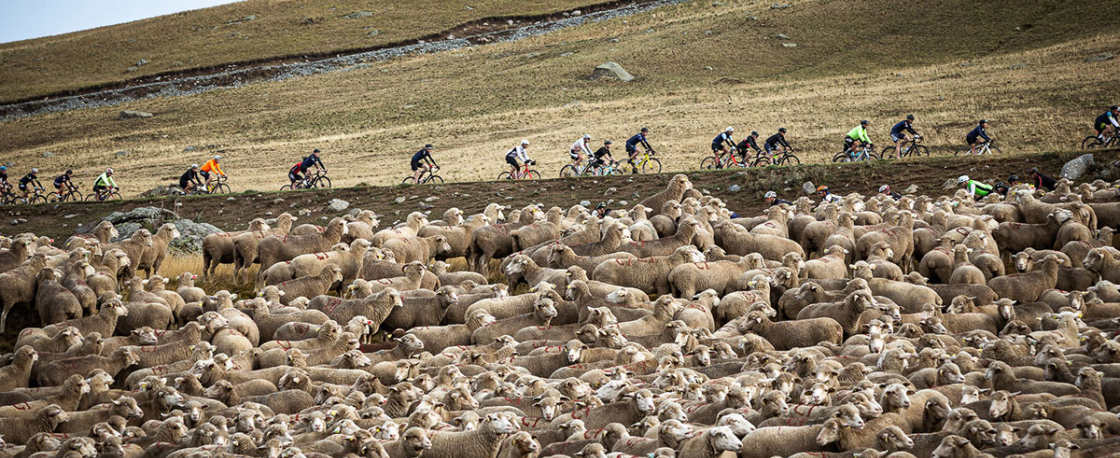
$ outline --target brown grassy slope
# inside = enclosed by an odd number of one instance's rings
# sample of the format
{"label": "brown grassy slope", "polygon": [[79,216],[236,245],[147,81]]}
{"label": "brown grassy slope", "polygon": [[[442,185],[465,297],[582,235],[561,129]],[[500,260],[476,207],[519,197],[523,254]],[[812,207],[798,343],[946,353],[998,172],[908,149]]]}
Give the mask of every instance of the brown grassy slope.
{"label": "brown grassy slope", "polygon": [[[916,13],[900,0],[872,0],[857,8],[841,0],[811,0],[787,10],[769,10],[764,2],[734,2],[718,9],[699,1],[642,15],[575,28],[519,42],[395,60],[375,67],[179,98],[140,101],[121,107],[54,114],[4,123],[0,152],[23,168],[30,162],[51,170],[75,163],[87,181],[107,164],[117,168],[128,195],[174,179],[191,162],[201,162],[211,151],[179,154],[184,145],[225,147],[226,169],[235,175],[234,189],[275,189],[297,157],[315,147],[323,147],[337,185],[397,183],[407,172],[407,156],[421,144],[433,141],[446,178],[458,180],[491,179],[502,170],[501,154],[522,137],[533,140],[532,153],[546,176],[553,176],[566,159],[563,150],[582,133],[619,140],[648,124],[668,170],[695,169],[715,132],[728,124],[769,134],[784,124],[807,160],[823,160],[838,148],[838,140],[861,118],[873,120],[872,138],[885,144],[887,127],[907,112],[914,112],[935,150],[957,145],[978,116],[993,119],[993,131],[1008,152],[1069,148],[1088,127],[1089,120],[1110,101],[1120,58],[1087,64],[1086,56],[1115,49],[1118,34],[1075,12],[1087,2],[1066,2],[1048,14],[1042,1],[1021,2],[1014,10],[996,14],[964,0],[923,3],[922,20],[904,28]],[[606,60],[617,60],[640,78],[629,84],[586,81],[590,68]],[[986,15],[992,19],[984,29],[946,27],[950,17]],[[122,107],[157,112],[155,119],[121,121],[113,119]],[[797,48],[783,48],[777,34],[789,35]],[[739,78],[744,84],[712,84],[725,78]],[[38,159],[39,151],[58,152],[54,159]],[[134,153],[121,159],[112,153],[120,148]],[[1063,26],[1040,25],[1061,19]],[[965,57],[977,64],[960,66]]]}
{"label": "brown grassy slope", "polygon": [[[529,2],[513,0],[418,0],[399,1],[343,0],[333,1],[252,0],[45,38],[0,44],[0,101],[15,100],[161,73],[290,55],[326,53],[338,50],[371,47],[411,40],[438,33],[476,19],[540,15],[600,3],[593,0],[557,0],[546,2]],[[361,11],[375,13],[371,16],[350,19],[342,16]],[[135,72],[128,72],[141,58],[149,61]],[[380,32],[371,36],[372,29]]]}

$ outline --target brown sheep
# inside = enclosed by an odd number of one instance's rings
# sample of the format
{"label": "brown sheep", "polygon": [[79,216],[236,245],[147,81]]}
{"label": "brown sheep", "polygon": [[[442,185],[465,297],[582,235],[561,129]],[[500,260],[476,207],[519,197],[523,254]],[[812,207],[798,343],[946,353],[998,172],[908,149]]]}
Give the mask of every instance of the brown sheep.
{"label": "brown sheep", "polygon": [[693,184],[689,181],[688,177],[682,174],[679,174],[672,177],[665,190],[644,199],[640,203],[643,207],[653,209],[648,215],[651,219],[655,216],[661,214],[666,203],[679,203],[683,198],[685,191],[693,188]]}
{"label": "brown sheep", "polygon": [[59,425],[69,420],[70,416],[57,405],[50,405],[39,410],[32,420],[21,418],[0,418],[0,430],[4,431],[4,440],[14,444],[22,444],[26,443],[35,435],[39,433],[53,433]]}
{"label": "brown sheep", "polygon": [[109,356],[88,356],[71,358],[53,362],[41,368],[38,373],[38,382],[40,386],[51,386],[61,384],[70,375],[74,373],[86,375],[97,369],[103,370],[113,378],[126,368],[137,364],[141,356],[130,347],[122,347]]}
{"label": "brown sheep", "polygon": [[779,260],[788,253],[795,253],[804,258],[805,254],[804,249],[797,243],[791,240],[775,236],[751,234],[741,226],[725,221],[721,221],[713,226],[716,244],[724,248],[727,253],[742,256],[752,253],[761,253],[766,260]]}
{"label": "brown sheep", "polygon": [[403,307],[403,303],[399,292],[395,289],[390,287],[360,299],[343,299],[326,296],[319,296],[313,299],[308,305],[309,310],[317,310],[324,313],[333,320],[341,322],[350,320],[357,316],[366,316],[371,323],[370,327],[375,329],[397,308]]}
{"label": "brown sheep", "polygon": [[365,254],[371,246],[370,242],[364,239],[358,239],[351,242],[347,251],[334,251],[296,256],[291,263],[292,279],[310,275],[315,275],[321,272],[322,267],[329,265],[341,268],[343,273],[342,285],[348,285],[356,279],[361,269]]}
{"label": "brown sheep", "polygon": [[55,269],[43,268],[37,275],[38,286],[36,296],[37,309],[40,321],[44,326],[82,317],[83,309],[77,297],[69,290],[59,283],[60,275]]}
{"label": "brown sheep", "polygon": [[172,240],[180,236],[178,229],[172,223],[164,223],[152,237],[152,244],[144,248],[136,264],[136,270],[144,270],[149,278],[154,274],[158,274],[160,266],[167,254],[168,246]]}
{"label": "brown sheep", "polygon": [[429,237],[439,235],[445,236],[450,248],[448,252],[441,254],[437,254],[436,258],[441,260],[460,257],[466,257],[472,241],[474,230],[494,222],[484,215],[477,214],[471,216],[466,222],[460,225],[445,226],[427,225],[421,228],[417,235],[419,237]]}
{"label": "brown sheep", "polygon": [[280,297],[280,302],[285,305],[290,303],[300,297],[311,298],[326,294],[327,292],[331,290],[333,285],[343,280],[343,270],[336,266],[327,265],[322,267],[321,271],[313,276],[306,276],[276,285],[282,293]]}
{"label": "brown sheep", "polygon": [[0,291],[4,292],[0,297],[0,304],[3,308],[0,318],[0,333],[4,332],[8,315],[15,306],[20,305],[31,306],[36,298],[38,283],[36,279],[37,274],[46,266],[46,256],[41,253],[37,253],[28,261],[17,268],[0,274]]}
{"label": "brown sheep", "polygon": [[260,262],[262,267],[257,279],[256,289],[263,289],[263,273],[269,267],[278,262],[290,261],[298,255],[328,251],[333,245],[337,244],[346,231],[345,221],[340,218],[335,218],[329,222],[325,231],[321,233],[307,235],[289,236],[270,236],[260,241],[258,248]]}
{"label": "brown sheep", "polygon": [[745,256],[736,261],[710,261],[680,264],[672,269],[667,278],[674,296],[682,298],[691,298],[701,291],[712,289],[722,294],[731,293],[726,289],[732,281],[737,279],[747,271],[764,267],[757,264],[756,258]]}
{"label": "brown sheep", "polygon": [[517,250],[516,243],[510,234],[514,230],[534,222],[535,217],[541,213],[536,206],[529,206],[522,211],[516,223],[498,224],[483,226],[473,231],[473,238],[467,257],[468,265],[473,270],[487,276],[489,272],[489,264],[492,259],[509,256]]}
{"label": "brown sheep", "polygon": [[439,255],[449,253],[451,249],[446,237],[441,235],[426,237],[415,237],[397,238],[388,240],[381,246],[382,250],[392,251],[398,262],[407,263],[415,261],[427,264]]}
{"label": "brown sheep", "polygon": [[771,322],[764,312],[755,311],[748,314],[742,325],[744,330],[753,332],[766,339],[773,345],[776,350],[787,350],[800,347],[812,347],[821,342],[830,342],[836,344],[842,343],[844,330],[841,325],[829,317],[799,319],[794,321]]}
{"label": "brown sheep", "polygon": [[212,275],[220,264],[234,264],[234,239],[242,234],[256,232],[263,237],[268,235],[269,227],[262,218],[256,218],[249,222],[249,230],[230,233],[222,232],[207,235],[203,239],[201,250],[203,258],[203,266],[202,275],[204,281]]}
{"label": "brown sheep", "polygon": [[0,368],[0,392],[12,391],[17,388],[25,388],[29,386],[29,382],[32,370],[39,357],[37,352],[29,346],[23,346],[17,350],[11,364]]}
{"label": "brown sheep", "polygon": [[828,302],[812,304],[802,309],[797,316],[798,321],[805,319],[826,317],[831,318],[842,326],[845,336],[849,337],[858,333],[859,329],[859,317],[866,310],[874,307],[877,303],[873,296],[865,290],[853,292],[839,302]]}
{"label": "brown sheep", "polygon": [[1039,270],[1022,274],[1015,274],[992,278],[987,285],[1001,298],[1008,298],[1021,303],[1035,302],[1044,291],[1055,288],[1058,280],[1058,272],[1061,260],[1058,256],[1049,255],[1038,264]]}
{"label": "brown sheep", "polygon": [[[688,263],[700,263],[704,262],[703,254],[692,245],[685,245],[677,248],[669,255],[660,256],[638,259],[618,259],[606,261],[598,265],[592,275],[594,280],[625,287],[631,287],[640,289],[648,293],[661,295],[670,293],[669,275],[675,267]],[[669,239],[659,239],[658,242]]]}
{"label": "brown sheep", "polygon": [[127,265],[123,266],[123,271],[121,277],[126,279],[134,277],[138,269],[137,266],[145,250],[153,246],[154,242],[152,234],[147,229],[139,229],[129,238],[120,242],[110,244],[106,244],[103,248],[103,252],[108,252],[109,250],[116,249],[123,251],[131,262]]}
{"label": "brown sheep", "polygon": [[420,229],[428,223],[426,216],[422,213],[417,212],[413,212],[408,215],[405,223],[396,227],[381,230],[374,234],[372,242],[374,246],[380,248],[388,240],[399,238],[415,237]]}
{"label": "brown sheep", "polygon": [[[249,230],[233,235],[230,239],[232,255],[232,262],[234,266],[234,281],[242,282],[246,277],[248,269],[255,263],[259,262],[259,246],[261,241],[270,236],[288,236],[293,222],[299,220],[288,213],[283,213],[277,218],[275,226],[270,228],[262,219],[259,225],[250,224]],[[267,266],[262,266],[263,271]]]}
{"label": "brown sheep", "polygon": [[669,256],[679,248],[690,245],[700,232],[702,223],[692,218],[686,218],[681,222],[676,233],[670,236],[651,241],[635,242],[629,242],[619,246],[618,251],[630,253],[640,258],[646,258],[656,256]]}

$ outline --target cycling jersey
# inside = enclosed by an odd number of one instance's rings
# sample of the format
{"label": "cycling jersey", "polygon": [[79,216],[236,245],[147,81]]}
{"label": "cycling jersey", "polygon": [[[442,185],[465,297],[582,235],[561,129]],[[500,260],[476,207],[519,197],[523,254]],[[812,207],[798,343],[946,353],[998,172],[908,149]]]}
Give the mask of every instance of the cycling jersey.
{"label": "cycling jersey", "polygon": [[0,172],[0,182],[5,183],[7,183],[8,179],[8,175],[7,175],[6,171],[4,172]]}
{"label": "cycling jersey", "polygon": [[506,155],[507,160],[512,159],[519,160],[523,162],[529,162],[531,159],[527,155],[525,147],[521,145],[518,145],[511,149]]}
{"label": "cycling jersey", "polygon": [[723,145],[726,144],[734,147],[735,143],[730,133],[724,132],[718,135],[714,138],[712,142],[711,147],[713,151],[722,149]]}
{"label": "cycling jersey", "polygon": [[593,154],[596,159],[601,159],[606,156],[612,156],[610,151],[607,147],[603,146],[596,150]]}
{"label": "cycling jersey", "polygon": [[20,190],[25,190],[29,184],[34,183],[36,188],[42,189],[42,187],[38,180],[37,176],[29,173],[23,177],[19,180],[18,186]]}
{"label": "cycling jersey", "polygon": [[1120,122],[1113,115],[1111,111],[1106,111],[1106,112],[1097,117],[1094,123],[1094,127],[1098,132],[1103,131],[1104,128],[1111,124],[1115,128],[1120,128]]}
{"label": "cycling jersey", "polygon": [[629,153],[634,153],[637,151],[636,147],[640,143],[647,152],[653,149],[648,144],[645,134],[638,133],[627,140],[625,144],[626,150]]}
{"label": "cycling jersey", "polygon": [[971,145],[976,143],[978,138],[982,138],[986,141],[991,141],[990,137],[987,135],[986,131],[983,127],[978,125],[978,126],[968,133],[966,137],[967,142]]}
{"label": "cycling jersey", "polygon": [[189,183],[193,182],[197,184],[200,184],[199,174],[192,169],[188,169],[184,174],[182,174],[179,180],[180,188],[186,188]]}
{"label": "cycling jersey", "polygon": [[779,145],[783,146],[787,148],[791,148],[790,144],[786,140],[784,136],[780,133],[776,133],[767,139],[764,143],[764,145],[767,151],[775,150]]}
{"label": "cycling jersey", "polygon": [[900,200],[902,196],[900,194],[896,192],[891,191],[886,193],[885,194],[889,196],[895,200]]}
{"label": "cycling jersey", "polygon": [[419,168],[421,160],[428,163],[433,166],[437,165],[436,164],[433,157],[431,155],[429,150],[425,148],[422,148],[414,154],[411,159],[411,164],[414,170]]}
{"label": "cycling jersey", "polygon": [[761,152],[760,148],[756,145],[756,138],[752,136],[749,136],[744,139],[737,145],[737,149],[743,154],[745,155],[748,149],[748,148],[753,149],[756,153]]}
{"label": "cycling jersey", "polygon": [[831,203],[835,203],[841,201],[842,199],[841,197],[831,193],[826,193],[822,198],[822,202]]}
{"label": "cycling jersey", "polygon": [[917,134],[915,130],[912,127],[912,123],[908,120],[903,120],[894,125],[890,131],[891,136],[900,135],[905,131],[906,131],[913,135]]}
{"label": "cycling jersey", "polygon": [[201,166],[200,171],[203,172],[204,176],[208,175],[209,172],[215,172],[222,176],[225,176],[224,172],[221,170],[219,165],[217,161],[212,159],[207,162]]}
{"label": "cycling jersey", "polygon": [[583,138],[581,138],[571,145],[570,150],[570,154],[573,159],[575,159],[581,154],[589,157],[592,153],[589,146]]}
{"label": "cycling jersey", "polygon": [[973,180],[968,180],[966,189],[971,197],[980,198],[988,195],[993,191],[993,187],[989,185]]}
{"label": "cycling jersey", "polygon": [[774,206],[785,204],[788,205],[793,205],[793,202],[784,199],[778,198],[777,198],[769,205]]}
{"label": "cycling jersey", "polygon": [[318,165],[319,167],[326,168],[319,157],[313,154],[302,160],[293,170],[298,166],[299,173],[304,173],[313,166]]}
{"label": "cycling jersey", "polygon": [[847,133],[847,137],[853,140],[857,140],[861,141],[865,143],[871,143],[871,142],[867,134],[867,130],[861,125],[854,128]]}
{"label": "cycling jersey", "polygon": [[69,176],[65,174],[56,177],[53,181],[55,188],[60,188],[64,184],[71,184],[71,180]]}
{"label": "cycling jersey", "polygon": [[94,182],[94,190],[97,191],[101,188],[113,188],[117,187],[117,186],[113,178],[106,173],[102,173]]}
{"label": "cycling jersey", "polygon": [[1034,178],[1032,183],[1036,189],[1045,189],[1049,191],[1053,191],[1056,187],[1057,183],[1055,179],[1040,173],[1037,173]]}

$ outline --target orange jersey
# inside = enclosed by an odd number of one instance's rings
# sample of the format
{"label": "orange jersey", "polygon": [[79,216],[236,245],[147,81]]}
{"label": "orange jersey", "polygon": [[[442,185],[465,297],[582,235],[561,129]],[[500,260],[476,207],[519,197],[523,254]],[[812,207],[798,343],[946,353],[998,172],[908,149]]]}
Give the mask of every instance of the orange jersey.
{"label": "orange jersey", "polygon": [[216,172],[220,175],[225,176],[224,172],[222,171],[219,164],[215,160],[211,159],[211,160],[207,162],[201,166],[200,170],[204,172]]}

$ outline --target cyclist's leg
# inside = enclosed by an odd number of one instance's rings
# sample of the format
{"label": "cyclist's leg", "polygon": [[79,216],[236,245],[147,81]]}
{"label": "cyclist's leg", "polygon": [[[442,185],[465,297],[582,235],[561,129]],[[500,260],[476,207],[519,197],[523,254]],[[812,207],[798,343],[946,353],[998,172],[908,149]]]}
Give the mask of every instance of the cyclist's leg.
{"label": "cyclist's leg", "polygon": [[511,166],[510,173],[510,179],[516,178],[518,174],[519,164],[516,158],[506,155],[506,162]]}
{"label": "cyclist's leg", "polygon": [[970,149],[970,155],[973,155],[977,154],[976,149],[977,144],[977,140],[968,140],[968,145]]}
{"label": "cyclist's leg", "polygon": [[411,170],[414,172],[414,182],[419,183],[420,175],[423,173],[421,164],[414,161],[410,163]]}
{"label": "cyclist's leg", "polygon": [[290,170],[288,175],[290,182],[289,188],[295,191],[295,185],[298,181],[303,180],[299,173],[291,171]]}

